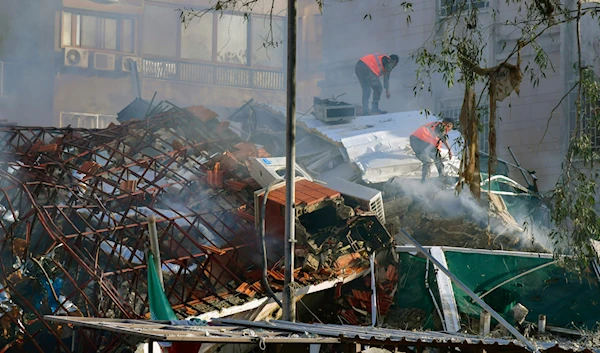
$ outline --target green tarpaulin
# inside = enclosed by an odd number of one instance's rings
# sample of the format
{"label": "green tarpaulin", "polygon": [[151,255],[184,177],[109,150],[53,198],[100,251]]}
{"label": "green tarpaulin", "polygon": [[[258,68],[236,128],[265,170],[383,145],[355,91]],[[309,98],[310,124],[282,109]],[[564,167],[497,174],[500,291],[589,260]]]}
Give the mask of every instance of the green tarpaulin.
{"label": "green tarpaulin", "polygon": [[151,320],[178,320],[160,283],[157,270],[154,263],[153,256],[150,252],[147,257],[148,275],[148,297],[151,316]]}
{"label": "green tarpaulin", "polygon": [[[547,325],[562,327],[575,327],[593,330],[600,319],[600,290],[597,277],[591,271],[580,280],[577,275],[564,269],[557,264],[551,264],[503,285],[484,297],[483,300],[510,322],[508,312],[514,304],[521,303],[530,310],[526,321],[536,322],[539,314],[547,315]],[[450,271],[478,295],[482,295],[494,287],[522,273],[553,261],[554,259],[489,253],[473,253],[445,250],[446,259]],[[433,319],[437,314],[431,295],[425,285],[426,260],[408,253],[400,253],[399,272],[400,284],[395,300],[399,308],[415,308],[425,311],[428,315],[424,328],[432,328]],[[459,312],[477,318],[481,309],[467,294],[454,285],[453,287]],[[429,284],[439,304],[439,293],[432,265],[430,262]]]}
{"label": "green tarpaulin", "polygon": [[[574,326],[582,328],[593,329],[600,318],[600,291],[597,278],[593,275],[580,279],[573,273],[562,268],[557,264],[551,264],[505,284],[484,297],[484,301],[508,320],[507,312],[517,301],[529,309],[527,321],[536,322],[539,314],[547,315],[547,325],[562,327]],[[483,294],[497,285],[531,269],[553,261],[548,259],[507,255],[495,255],[444,251],[449,270],[478,295]],[[480,309],[462,290],[454,286],[455,297],[460,312],[478,316]]]}

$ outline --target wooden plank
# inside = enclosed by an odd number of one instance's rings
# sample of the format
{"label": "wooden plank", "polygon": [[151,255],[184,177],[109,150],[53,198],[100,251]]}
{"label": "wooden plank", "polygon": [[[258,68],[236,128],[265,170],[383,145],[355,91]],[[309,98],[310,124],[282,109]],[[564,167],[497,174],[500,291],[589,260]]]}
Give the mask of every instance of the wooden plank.
{"label": "wooden plank", "polygon": [[[443,314],[446,325],[446,330],[451,333],[459,332],[461,328],[459,321],[459,315],[451,280],[446,274],[441,271],[437,271],[436,274]],[[448,268],[444,253],[441,247],[435,247],[435,246],[430,249],[430,254],[446,268]]]}

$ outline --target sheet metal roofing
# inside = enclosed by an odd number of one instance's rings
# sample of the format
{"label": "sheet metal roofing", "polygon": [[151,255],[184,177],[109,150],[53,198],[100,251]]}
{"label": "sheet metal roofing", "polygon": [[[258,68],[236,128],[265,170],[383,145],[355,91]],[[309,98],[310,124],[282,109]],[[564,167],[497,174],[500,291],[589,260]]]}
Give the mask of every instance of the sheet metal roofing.
{"label": "sheet metal roofing", "polygon": [[[347,161],[356,164],[362,172],[364,181],[371,183],[384,182],[395,176],[399,175],[413,178],[420,177],[421,163],[414,155],[409,146],[409,137],[417,128],[426,123],[440,120],[435,116],[422,114],[418,111],[412,111],[370,116],[360,116],[349,122],[336,124],[328,124],[308,115],[298,117],[298,126],[318,135],[330,142],[340,146]],[[451,131],[449,135],[449,141],[455,155],[458,148],[454,142],[460,135],[457,131]],[[460,161],[456,158],[449,163],[458,167]]]}
{"label": "sheet metal roofing", "polygon": [[[507,339],[485,338],[469,335],[453,334],[431,331],[414,331],[345,325],[319,324],[296,323],[276,320],[267,322],[255,322],[243,320],[219,319],[215,323],[226,325],[232,325],[273,330],[281,330],[299,333],[305,333],[328,337],[339,337],[344,341],[359,341],[366,344],[377,345],[390,345],[406,343],[428,343],[442,345],[501,346],[520,351],[528,351],[527,347],[522,343],[516,340]],[[540,342],[533,342],[540,351],[590,352],[599,352],[599,350],[580,346],[574,343]]]}

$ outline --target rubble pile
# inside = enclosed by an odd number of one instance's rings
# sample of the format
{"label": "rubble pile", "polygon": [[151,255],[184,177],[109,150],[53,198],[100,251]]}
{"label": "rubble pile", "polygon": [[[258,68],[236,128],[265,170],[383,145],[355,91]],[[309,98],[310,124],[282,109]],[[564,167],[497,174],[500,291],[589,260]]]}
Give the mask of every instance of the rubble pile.
{"label": "rubble pile", "polygon": [[[4,280],[0,301],[5,345],[18,344],[27,351],[43,351],[46,346],[59,347],[63,351],[114,351],[122,342],[117,336],[94,331],[73,337],[72,329],[42,320],[44,314],[118,318],[140,318],[148,316],[146,260],[148,217],[156,218],[166,295],[177,315],[183,318],[237,305],[267,295],[261,283],[262,261],[255,221],[254,192],[261,187],[249,176],[247,159],[270,156],[262,147],[242,140],[230,130],[228,122],[219,120],[214,112],[200,106],[183,109],[167,103],[168,108],[145,120],[133,120],[101,130],[13,127],[1,127],[0,168],[0,267]],[[368,267],[367,252],[392,244],[392,238],[374,216],[357,213],[339,198],[337,205],[347,214],[332,225],[338,231],[323,230],[327,225],[306,223],[304,238],[299,240],[299,253],[295,278],[301,284],[310,285],[330,278],[359,273]],[[275,292],[282,290],[283,232],[268,232],[269,279]],[[318,249],[311,249],[312,233],[319,234]]]}
{"label": "rubble pile", "polygon": [[437,188],[423,189],[423,195],[414,196],[414,190],[408,192],[406,188],[385,188],[387,197],[384,201],[386,215],[392,233],[398,234],[400,228],[404,228],[423,245],[464,247],[482,249],[515,250],[537,252],[550,252],[539,242],[530,236],[525,235],[524,230],[508,211],[502,198],[496,195],[482,195],[482,199],[478,201],[470,197],[457,197],[454,190],[441,190]]}

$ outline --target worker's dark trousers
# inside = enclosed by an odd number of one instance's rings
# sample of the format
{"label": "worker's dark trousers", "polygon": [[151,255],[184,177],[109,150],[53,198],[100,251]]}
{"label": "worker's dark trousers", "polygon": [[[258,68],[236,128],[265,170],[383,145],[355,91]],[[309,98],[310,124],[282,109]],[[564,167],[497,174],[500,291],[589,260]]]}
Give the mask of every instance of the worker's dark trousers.
{"label": "worker's dark trousers", "polygon": [[427,142],[421,140],[412,134],[410,137],[410,143],[411,147],[415,153],[416,157],[423,163],[422,170],[422,181],[426,180],[429,177],[432,160],[436,167],[440,177],[444,176],[443,169],[444,167],[439,150],[433,145]]}
{"label": "worker's dark trousers", "polygon": [[355,73],[359,80],[362,90],[362,105],[364,110],[368,112],[369,106],[369,100],[371,93],[371,88],[373,91],[373,103],[377,105],[380,99],[383,88],[379,78],[364,62],[359,60],[355,68]]}

